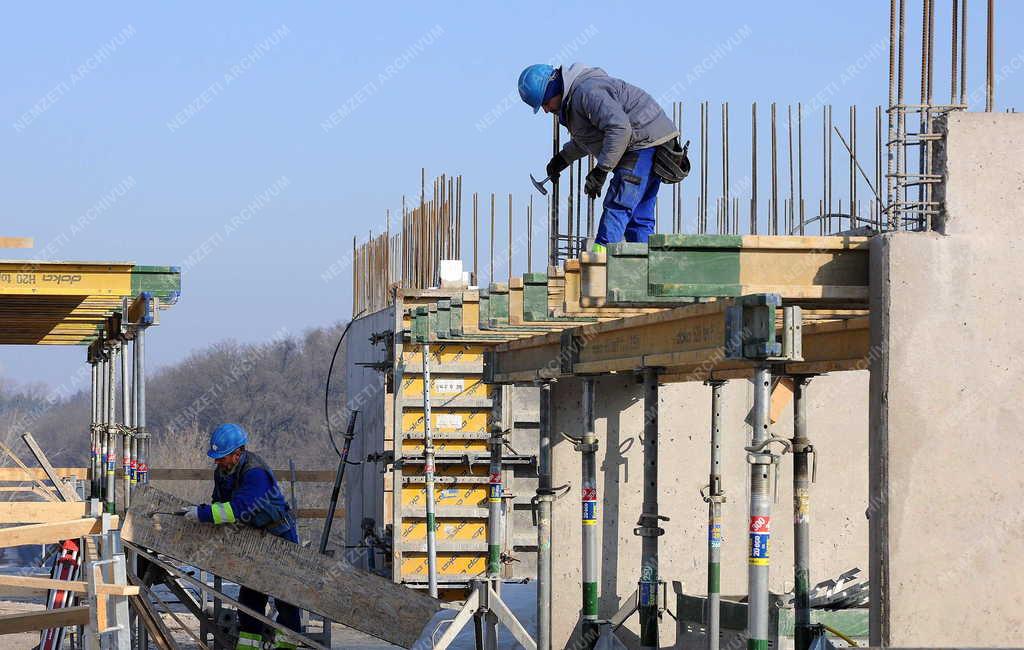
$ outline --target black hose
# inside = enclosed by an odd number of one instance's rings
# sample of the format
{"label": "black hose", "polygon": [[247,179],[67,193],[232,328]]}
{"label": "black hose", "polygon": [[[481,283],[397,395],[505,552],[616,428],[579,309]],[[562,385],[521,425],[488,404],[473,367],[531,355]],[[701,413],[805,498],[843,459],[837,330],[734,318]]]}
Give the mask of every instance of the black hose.
{"label": "black hose", "polygon": [[334,350],[327,375],[325,393],[324,407],[325,421],[330,442],[340,459],[341,453],[336,444],[330,424],[329,411],[329,401],[330,387],[334,364],[341,346],[350,328],[356,319],[366,311],[362,310],[351,318],[345,327]]}

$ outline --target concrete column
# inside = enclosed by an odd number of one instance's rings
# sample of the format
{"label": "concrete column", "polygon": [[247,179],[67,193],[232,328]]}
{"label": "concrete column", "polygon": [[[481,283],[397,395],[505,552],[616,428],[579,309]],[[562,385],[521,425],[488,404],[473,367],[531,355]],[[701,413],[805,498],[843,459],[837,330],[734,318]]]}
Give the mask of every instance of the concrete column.
{"label": "concrete column", "polygon": [[1019,467],[1024,454],[1024,418],[1019,404],[1024,391],[1020,340],[1024,315],[1019,266],[1024,255],[1020,234],[1024,216],[1024,115],[955,113],[936,125],[947,138],[937,145],[937,167],[945,176],[935,195],[946,204],[936,223],[939,233],[892,233],[872,241],[872,328],[870,478],[872,645],[921,646],[1020,645],[1024,619],[1024,556],[1022,552],[1024,476]]}

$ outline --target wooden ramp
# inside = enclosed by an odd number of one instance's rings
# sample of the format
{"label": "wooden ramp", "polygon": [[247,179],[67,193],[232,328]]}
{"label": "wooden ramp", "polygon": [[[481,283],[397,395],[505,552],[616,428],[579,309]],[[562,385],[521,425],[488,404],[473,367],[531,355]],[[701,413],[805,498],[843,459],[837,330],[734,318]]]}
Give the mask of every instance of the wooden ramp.
{"label": "wooden ramp", "polygon": [[182,518],[151,513],[177,511],[189,503],[147,485],[136,488],[122,531],[124,539],[281,599],[355,629],[403,647],[411,647],[441,607],[439,601],[375,575],[357,569],[344,560],[336,560],[278,538],[244,526],[216,526],[186,521]]}

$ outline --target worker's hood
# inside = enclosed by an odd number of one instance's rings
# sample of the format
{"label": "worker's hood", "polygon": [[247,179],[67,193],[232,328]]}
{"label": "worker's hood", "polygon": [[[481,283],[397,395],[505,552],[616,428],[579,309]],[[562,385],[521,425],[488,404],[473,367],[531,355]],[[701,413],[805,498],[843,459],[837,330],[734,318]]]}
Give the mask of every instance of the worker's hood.
{"label": "worker's hood", "polygon": [[563,110],[566,108],[574,90],[580,81],[597,76],[607,76],[606,72],[600,68],[589,66],[578,62],[562,68],[563,87],[564,87],[561,107]]}

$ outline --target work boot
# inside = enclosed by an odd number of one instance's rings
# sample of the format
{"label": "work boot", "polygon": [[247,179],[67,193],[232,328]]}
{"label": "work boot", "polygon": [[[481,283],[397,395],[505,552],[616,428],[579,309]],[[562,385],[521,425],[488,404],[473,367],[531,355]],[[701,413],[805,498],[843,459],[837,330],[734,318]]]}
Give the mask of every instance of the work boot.
{"label": "work boot", "polygon": [[296,650],[297,645],[289,640],[285,635],[278,631],[275,634],[275,642],[274,646],[275,650],[279,649],[282,650]]}
{"label": "work boot", "polygon": [[262,635],[253,633],[240,631],[238,640],[236,646],[236,650],[251,649],[258,649],[262,648]]}

